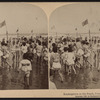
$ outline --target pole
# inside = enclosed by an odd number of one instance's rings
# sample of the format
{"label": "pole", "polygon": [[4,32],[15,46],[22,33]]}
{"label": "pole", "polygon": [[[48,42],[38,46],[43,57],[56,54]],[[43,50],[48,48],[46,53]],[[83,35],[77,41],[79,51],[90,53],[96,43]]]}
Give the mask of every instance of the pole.
{"label": "pole", "polygon": [[75,28],[76,32],[76,36],[75,43],[78,35],[77,30],[77,29],[78,28]]}
{"label": "pole", "polygon": [[8,31],[6,31],[7,39],[8,42]]}
{"label": "pole", "polygon": [[89,31],[89,39],[91,40],[90,28]]}
{"label": "pole", "polygon": [[36,17],[36,38],[38,34],[38,17]]}
{"label": "pole", "polygon": [[19,29],[19,27],[16,32],[17,34],[17,41],[19,37],[19,32],[18,34]]}
{"label": "pole", "polygon": [[32,29],[31,33],[32,39],[33,37],[33,31]]}
{"label": "pole", "polygon": [[58,44],[58,40],[57,31],[56,33],[56,38]]}
{"label": "pole", "polygon": [[7,40],[8,42],[8,36],[7,25],[5,23],[6,30],[6,34]]}
{"label": "pole", "polygon": [[[92,40],[91,39],[91,35],[90,30],[89,23],[88,21],[88,25],[89,33],[89,40]],[[92,41],[88,42],[90,43]],[[88,20],[88,19],[87,18],[87,20]]]}
{"label": "pole", "polygon": [[33,31],[32,33],[32,39],[33,37]]}
{"label": "pole", "polygon": [[[16,68],[18,68],[19,64],[19,50],[17,50],[16,53]],[[19,49],[19,45],[17,43],[18,42],[19,38],[19,32],[18,34],[19,30],[18,28],[16,32],[17,34],[17,42],[16,42],[17,48],[15,49]]]}

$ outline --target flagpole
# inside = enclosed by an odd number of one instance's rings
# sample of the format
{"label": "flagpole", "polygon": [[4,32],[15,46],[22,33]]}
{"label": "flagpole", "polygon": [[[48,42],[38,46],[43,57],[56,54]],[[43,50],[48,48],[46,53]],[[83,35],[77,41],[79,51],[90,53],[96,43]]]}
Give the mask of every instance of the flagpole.
{"label": "flagpole", "polygon": [[76,41],[78,32],[77,34],[77,28],[75,28],[76,32],[76,36],[75,43]]}
{"label": "flagpole", "polygon": [[91,39],[90,30],[89,28],[89,39]]}
{"label": "flagpole", "polygon": [[91,43],[91,34],[89,24],[88,25],[89,31],[88,30],[89,37],[89,41],[90,39],[89,43]]}
{"label": "flagpole", "polygon": [[33,30],[31,30],[31,35],[33,39]]}
{"label": "flagpole", "polygon": [[19,29],[18,28],[16,32],[17,34],[17,39],[18,41],[19,34],[18,33]]}
{"label": "flagpole", "polygon": [[[91,35],[90,31],[89,22],[88,23],[88,27],[89,31],[88,32],[89,36],[89,40],[92,40],[91,39]],[[88,20],[88,19],[87,18],[87,20]],[[90,42],[91,41],[89,41],[89,42]]]}
{"label": "flagpole", "polygon": [[36,38],[39,34],[38,33],[38,17],[36,17]]}
{"label": "flagpole", "polygon": [[57,45],[58,43],[58,34],[56,30],[56,27],[53,28],[55,28],[56,35]]}
{"label": "flagpole", "polygon": [[8,40],[8,36],[7,25],[5,23],[6,30],[7,42]]}

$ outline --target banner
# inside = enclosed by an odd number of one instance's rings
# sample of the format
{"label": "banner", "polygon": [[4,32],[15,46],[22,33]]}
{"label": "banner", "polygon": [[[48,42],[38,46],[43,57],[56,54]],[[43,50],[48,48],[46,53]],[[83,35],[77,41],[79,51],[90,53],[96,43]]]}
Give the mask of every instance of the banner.
{"label": "banner", "polygon": [[82,22],[82,26],[84,26],[88,24],[88,19],[86,19],[86,20]]}

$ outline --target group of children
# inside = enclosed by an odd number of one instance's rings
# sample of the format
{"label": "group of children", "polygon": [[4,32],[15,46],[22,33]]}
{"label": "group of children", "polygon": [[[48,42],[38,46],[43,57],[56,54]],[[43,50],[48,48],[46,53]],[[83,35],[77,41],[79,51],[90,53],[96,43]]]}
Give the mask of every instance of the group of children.
{"label": "group of children", "polygon": [[[35,61],[36,60],[37,71],[38,69],[42,69],[45,67],[41,67],[44,62],[45,64],[45,66],[48,67],[47,63],[48,61],[48,48],[47,50],[48,46],[48,38],[46,37],[39,36],[34,38],[32,37],[28,38],[23,36],[23,37],[18,38],[14,39],[10,39],[7,41],[6,42],[4,38],[1,42],[0,51],[0,58],[1,64],[0,64],[2,68],[6,68],[6,70],[11,71],[9,70],[17,71],[21,76],[24,80],[24,84],[26,88],[29,88],[31,83],[30,82],[32,81],[29,81],[34,79],[32,78],[34,77],[30,76],[32,72],[33,69],[34,71],[34,67]],[[29,78],[31,77],[32,79]],[[44,72],[43,74],[45,74]]]}
{"label": "group of children", "polygon": [[[86,70],[87,69],[92,72],[94,68],[96,68],[98,72],[100,70],[100,66],[99,62],[100,56],[99,57],[100,53],[100,47],[99,43],[100,45],[100,40],[96,41],[90,40],[92,39],[88,40],[86,39],[88,38],[82,39],[82,37],[79,37],[75,39],[74,37],[74,39],[71,37],[63,37],[55,38],[55,41],[53,41],[54,39],[54,37],[49,37],[49,58],[50,74],[51,82],[54,81],[57,74],[57,72],[60,77],[61,83],[63,83],[66,78],[66,76],[67,74],[67,77],[71,77],[71,79],[72,83],[75,79],[75,77],[79,75],[79,73],[83,73],[83,75]],[[74,75],[74,79],[73,77]]]}

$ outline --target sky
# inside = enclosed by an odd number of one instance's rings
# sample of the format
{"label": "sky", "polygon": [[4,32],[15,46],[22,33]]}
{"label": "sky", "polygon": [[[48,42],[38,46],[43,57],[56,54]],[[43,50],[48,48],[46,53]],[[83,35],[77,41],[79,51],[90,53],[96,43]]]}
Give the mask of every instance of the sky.
{"label": "sky", "polygon": [[[72,4],[63,6],[58,8],[54,11],[52,13],[49,20],[49,32],[50,34],[55,33],[57,32],[58,34],[63,33],[73,33],[73,34],[77,32],[80,33],[88,33],[90,29],[90,32],[94,32],[92,33],[96,32],[100,33],[99,28],[100,30],[100,3],[81,3],[79,4]],[[82,22],[86,20],[87,18],[88,20],[88,24],[83,27],[82,24]],[[74,29],[77,28],[77,31]]]}
{"label": "sky", "polygon": [[0,3],[0,23],[2,23],[5,19],[6,23],[6,26],[3,26],[5,27],[0,28],[0,34],[5,34],[6,32],[6,28],[7,25],[7,30],[9,34],[15,34],[17,29],[19,29],[19,32],[20,34],[25,33],[31,33],[31,31],[32,29],[34,33],[46,33],[48,32],[48,28],[47,30],[48,26],[47,17],[44,11],[40,8],[34,5],[21,3]]}

